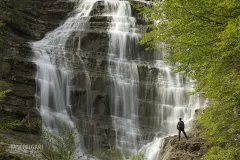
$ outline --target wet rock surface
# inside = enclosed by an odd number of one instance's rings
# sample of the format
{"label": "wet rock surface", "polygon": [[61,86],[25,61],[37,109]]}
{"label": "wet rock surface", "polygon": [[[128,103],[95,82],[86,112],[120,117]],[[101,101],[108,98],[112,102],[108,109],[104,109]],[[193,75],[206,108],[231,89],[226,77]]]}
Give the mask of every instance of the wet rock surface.
{"label": "wet rock surface", "polygon": [[[17,120],[27,119],[28,124],[32,123],[31,128],[24,126],[16,128],[15,131],[41,133],[41,126],[35,124],[40,120],[40,115],[38,109],[38,102],[35,98],[36,89],[36,82],[35,77],[37,68],[33,61],[33,54],[30,43],[42,39],[46,33],[53,30],[64,22],[65,19],[73,14],[74,3],[70,1],[56,0],[33,0],[25,6],[22,11],[23,15],[23,23],[7,22],[4,35],[4,49],[2,55],[6,61],[10,64],[10,73],[4,76],[4,80],[8,82],[12,91],[0,104],[0,122],[11,122]],[[79,108],[72,104],[72,108],[73,118],[76,122],[83,135],[85,145],[93,149],[93,145],[107,148],[114,146],[115,134],[112,126],[110,114],[109,97],[108,91],[111,83],[112,83],[107,75],[109,62],[108,61],[108,45],[109,37],[107,30],[110,21],[109,17],[99,16],[92,16],[90,20],[90,26],[82,40],[82,49],[79,53],[84,64],[90,74],[92,103],[94,110],[93,114],[89,115],[86,108]],[[80,83],[79,88],[75,88],[71,91],[73,104],[75,99],[80,99],[82,103],[86,102],[86,84]],[[81,65],[76,64],[74,69],[75,71],[76,82],[80,80],[84,82],[86,78]],[[144,47],[140,46],[140,53],[143,59],[153,61],[153,55],[145,51]],[[138,16],[136,10],[133,10],[133,15],[137,18],[137,22],[139,27],[146,25],[146,21],[142,17]],[[139,71],[142,72],[145,65],[145,72],[141,77],[154,76],[148,73],[147,64],[139,64]],[[96,8],[93,12],[101,11],[101,0],[96,4]],[[148,80],[142,79],[144,84]],[[112,65],[117,65],[113,63]]]}
{"label": "wet rock surface", "polygon": [[159,157],[159,160],[202,160],[203,158],[204,153],[203,148],[203,139],[199,138],[191,138],[188,140],[181,140],[179,141],[177,136],[173,136],[175,137],[169,137],[165,139],[165,144],[163,149]]}
{"label": "wet rock surface", "polygon": [[204,145],[205,141],[202,137],[201,134],[201,128],[197,122],[196,120],[195,120],[192,125],[192,127],[188,133],[187,131],[187,134],[189,138],[188,140],[182,135],[181,134],[181,139],[179,142],[178,135],[172,136],[165,138],[164,146],[159,155],[159,160],[203,160],[206,153],[208,149],[207,148],[205,144]]}
{"label": "wet rock surface", "polygon": [[[112,125],[111,115],[110,117],[111,108],[109,101],[110,94],[109,89],[113,81],[109,78],[108,67],[110,65],[116,68],[117,64],[108,60],[109,37],[107,31],[110,21],[109,17],[96,15],[97,11],[102,13],[103,9],[100,0],[96,5],[96,9],[93,11],[88,30],[85,31],[84,36],[81,41],[82,48],[76,52],[77,60],[81,58],[81,63],[78,61],[72,61],[71,63],[74,70],[74,75],[72,78],[72,82],[75,87],[71,89],[71,107],[72,118],[81,133],[85,145],[91,150],[100,150],[114,145],[115,141],[115,131]],[[21,25],[19,24],[7,23],[5,38],[5,58],[11,67],[10,73],[3,78],[10,84],[12,91],[6,99],[0,103],[0,122],[8,122],[25,118],[31,120],[36,118],[40,119],[38,102],[35,98],[36,89],[36,82],[35,78],[37,67],[32,61],[33,55],[29,42],[33,42],[42,39],[46,33],[53,30],[61,24],[69,16],[73,14],[72,12],[74,3],[62,0],[33,0],[32,3],[27,5],[23,10],[25,22]],[[140,138],[143,140],[148,140],[153,138],[155,129],[151,124],[155,124],[155,118],[161,119],[161,117],[151,117],[151,115],[155,115],[159,109],[159,104],[163,101],[160,94],[157,90],[165,84],[159,84],[158,78],[162,78],[167,77],[166,73],[153,63],[155,58],[152,51],[145,51],[144,46],[138,46],[141,62],[137,64],[139,79],[139,90],[137,96],[139,100],[139,123],[142,134]],[[134,9],[132,14],[136,17],[137,26],[140,32],[141,28],[144,28],[147,23]],[[40,132],[40,127],[33,125],[31,129],[23,127],[16,129],[25,132]],[[75,42],[68,42],[66,47],[70,53],[74,48],[68,48],[68,44],[77,43],[77,32],[68,39],[75,39]],[[91,114],[85,106],[88,106],[88,94],[90,94],[92,105]],[[177,142],[171,141],[180,151],[182,145],[187,146],[187,143],[181,145]],[[90,87],[91,93],[87,93],[87,83],[89,77]],[[131,58],[134,59],[134,55],[127,55]],[[88,78],[84,72],[89,72]],[[197,147],[197,143],[192,145]],[[175,102],[169,102],[170,105]],[[160,114],[157,116],[165,116]],[[191,147],[190,150],[195,147]]]}
{"label": "wet rock surface", "polygon": [[10,66],[10,72],[3,77],[5,81],[9,83],[9,86],[12,91],[4,100],[0,102],[0,122],[11,122],[17,120],[27,119],[27,122],[30,128],[24,126],[15,128],[15,130],[26,132],[32,132],[37,133],[41,131],[40,127],[35,125],[36,121],[38,121],[40,117],[35,103],[36,83],[35,81],[36,65],[32,61],[33,56],[31,46],[30,48],[29,42],[35,41],[41,39],[48,32],[55,28],[66,18],[68,13],[72,10],[74,5],[73,2],[53,0],[48,0],[44,1],[38,0],[33,0],[28,2],[22,10],[22,21],[18,23],[15,23],[11,21],[6,22],[5,31],[3,35],[4,45],[3,52],[2,50],[0,56],[3,57]]}
{"label": "wet rock surface", "polygon": [[[38,135],[14,131],[16,132],[0,132],[0,160],[28,160],[43,159],[41,158],[40,157],[40,150],[34,152],[30,150],[26,149],[26,145],[41,145],[40,140],[39,142],[40,138]],[[23,149],[23,145],[25,145],[25,149]]]}

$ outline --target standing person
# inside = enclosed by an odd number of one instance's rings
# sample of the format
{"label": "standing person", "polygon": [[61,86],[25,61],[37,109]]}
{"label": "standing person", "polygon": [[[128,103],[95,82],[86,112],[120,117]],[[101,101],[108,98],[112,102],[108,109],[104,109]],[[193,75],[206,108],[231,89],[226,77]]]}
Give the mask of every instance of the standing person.
{"label": "standing person", "polygon": [[179,130],[179,142],[181,137],[181,133],[182,131],[185,136],[188,141],[188,138],[186,134],[184,129],[185,127],[184,123],[180,117],[179,120],[179,121],[177,125],[177,129]]}

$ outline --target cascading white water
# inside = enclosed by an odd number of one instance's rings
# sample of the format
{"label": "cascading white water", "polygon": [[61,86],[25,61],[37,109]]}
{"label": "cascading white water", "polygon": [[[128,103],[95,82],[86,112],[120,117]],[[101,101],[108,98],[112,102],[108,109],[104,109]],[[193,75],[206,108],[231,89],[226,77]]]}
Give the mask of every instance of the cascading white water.
{"label": "cascading white water", "polygon": [[109,43],[109,73],[112,80],[110,100],[111,109],[112,109],[111,113],[113,121],[113,125],[115,129],[116,138],[115,142],[116,148],[124,151],[125,153],[133,155],[136,154],[139,148],[139,131],[137,115],[138,113],[138,70],[136,61],[138,61],[138,52],[136,44],[141,38],[141,34],[136,32],[137,31],[135,18],[131,16],[131,6],[129,1],[113,1],[111,14],[112,20],[108,30],[110,38]]}
{"label": "cascading white water", "polygon": [[[157,78],[157,95],[155,101],[159,102],[155,105],[155,113],[151,116],[154,118],[153,127],[157,129],[155,133],[155,137],[153,141],[143,146],[139,151],[140,153],[144,153],[145,159],[152,160],[159,160],[159,154],[164,144],[164,138],[168,136],[175,135],[177,134],[177,123],[179,118],[182,118],[185,123],[187,127],[186,130],[190,129],[189,128],[189,123],[193,118],[196,109],[201,106],[199,99],[196,95],[194,96],[190,96],[186,93],[192,91],[193,87],[191,82],[189,79],[185,79],[181,78],[180,74],[173,74],[168,66],[164,62],[164,58],[161,60],[155,60],[155,67],[159,69],[160,73]],[[167,54],[165,53],[159,53],[161,58],[165,56],[162,56]]]}
{"label": "cascading white water", "polygon": [[[78,54],[81,49],[81,40],[85,35],[84,31],[88,29],[88,22],[90,18],[90,14],[97,0],[84,0],[78,2],[73,17],[68,18],[62,25],[46,35],[42,40],[32,43],[32,48],[35,55],[34,57],[34,61],[37,65],[37,95],[36,95],[43,123],[52,130],[58,131],[61,123],[65,122],[71,128],[76,127],[71,119],[71,108],[70,93],[77,85],[73,84],[74,72],[75,63],[81,63],[82,69],[85,72],[85,66]],[[136,83],[138,80],[137,65],[134,61],[128,62],[127,56],[133,56],[134,50],[128,43],[135,45],[140,38],[140,34],[132,32],[131,30],[135,25],[135,19],[130,17],[131,13],[130,3],[127,1],[113,1],[107,0],[104,1],[107,13],[102,15],[112,17],[112,22],[108,32],[110,36],[109,53],[109,57],[110,61],[115,61],[116,64],[115,69],[109,66],[109,71],[114,83],[112,90],[114,93],[112,96],[113,103],[112,112],[113,123],[116,130],[116,147],[120,149],[127,146],[127,150],[132,150],[131,153],[136,153],[138,149],[137,137],[136,133],[138,129],[137,120],[134,116],[137,115],[137,87]],[[87,84],[86,90],[90,91],[90,78],[87,78],[86,82],[76,82]],[[90,77],[89,76],[86,71],[86,77]],[[89,106],[85,106],[88,110]]]}
{"label": "cascading white water", "polygon": [[[140,146],[140,135],[141,135],[139,126],[138,117],[139,97],[139,90],[138,92],[139,84],[138,65],[142,65],[144,61],[139,55],[139,49],[136,43],[140,40],[141,36],[138,32],[136,25],[136,19],[132,16],[130,3],[127,1],[113,1],[116,3],[111,7],[112,11],[110,15],[113,19],[109,29],[110,40],[109,45],[109,72],[112,80],[111,93],[111,102],[113,123],[116,133],[116,147],[124,151],[129,154],[136,154]],[[190,88],[189,83],[183,85],[183,80],[181,79],[179,74],[172,74],[170,68],[164,63],[163,58],[167,53],[159,53],[158,57],[163,57],[158,61],[156,58],[154,67],[158,69],[159,71],[156,82],[157,86],[155,85],[156,95],[151,97],[155,104],[154,108],[154,112],[150,113],[150,118],[154,119],[150,125],[154,128],[156,136],[153,142],[143,147],[140,151],[145,153],[145,158],[152,160],[158,159],[158,154],[164,142],[162,137],[176,133],[176,124],[180,116],[186,121],[193,117],[194,111],[197,104],[193,97],[186,96]]]}
{"label": "cascading white water", "polygon": [[[154,67],[158,71],[157,79],[152,82],[141,82],[141,85],[145,84],[145,88],[149,90],[144,93],[145,97],[139,99],[140,92],[140,66],[144,66],[145,60],[140,56],[139,45],[136,43],[142,38],[136,25],[136,20],[132,15],[131,5],[129,1],[113,0],[104,0],[103,3],[104,10],[96,14],[107,17],[111,20],[110,25],[107,30],[109,37],[108,60],[108,71],[111,82],[111,87],[109,92],[112,123],[115,130],[115,144],[116,148],[132,155],[136,154],[141,147],[140,152],[145,153],[145,157],[149,160],[158,160],[157,156],[161,148],[164,141],[163,137],[176,133],[176,124],[180,116],[185,122],[192,118],[195,109],[198,104],[196,98],[187,96],[186,92],[192,88],[186,79],[184,82],[180,75],[171,73],[170,68],[164,63],[163,58],[157,58],[146,67]],[[81,41],[89,27],[89,21],[95,4],[101,1],[95,0],[82,0],[77,3],[74,16],[67,19],[62,25],[46,35],[42,40],[32,43],[32,47],[34,54],[34,61],[37,65],[37,102],[42,118],[44,124],[51,129],[57,132],[61,123],[65,122],[70,129],[76,126],[71,118],[71,106],[76,105],[84,110],[88,113],[92,113],[91,108],[92,103],[91,98],[91,79],[84,63],[80,56],[82,48]],[[142,135],[142,127],[140,127],[140,107],[142,103],[147,104],[151,104],[151,108],[144,108],[145,113],[142,114],[148,118],[147,126],[149,130],[155,137],[151,137],[143,140]],[[71,99],[71,91],[76,90],[82,86],[81,83],[85,84],[85,89],[87,92],[87,102],[82,103],[81,99],[77,100],[74,105]],[[82,72],[86,77],[84,81],[76,78],[76,70]],[[159,53],[159,57],[163,57],[164,53]],[[154,141],[149,143],[152,139]]]}
{"label": "cascading white water", "polygon": [[[70,100],[70,92],[76,88],[79,83],[83,83],[86,84],[87,92],[90,87],[89,78],[86,78],[86,82],[80,82],[76,80],[73,85],[74,74],[74,70],[75,64],[82,67],[81,70],[86,73],[86,77],[89,77],[85,69],[85,65],[79,55],[79,51],[81,50],[81,38],[85,36],[83,31],[87,29],[88,25],[89,15],[95,1],[91,2],[87,0],[82,1],[77,3],[75,14],[74,16],[67,19],[65,23],[51,32],[46,35],[42,40],[32,43],[32,49],[34,53],[34,61],[37,66],[37,73],[36,77],[37,85],[37,93],[36,97],[37,101],[37,106],[40,112],[44,126],[42,127],[48,127],[53,133],[58,133],[64,122],[67,127],[71,129],[75,128],[75,124],[71,119],[71,107],[72,103]],[[76,139],[76,143],[79,143],[80,136],[77,133]],[[81,106],[83,107],[87,107],[87,111],[89,106]]]}

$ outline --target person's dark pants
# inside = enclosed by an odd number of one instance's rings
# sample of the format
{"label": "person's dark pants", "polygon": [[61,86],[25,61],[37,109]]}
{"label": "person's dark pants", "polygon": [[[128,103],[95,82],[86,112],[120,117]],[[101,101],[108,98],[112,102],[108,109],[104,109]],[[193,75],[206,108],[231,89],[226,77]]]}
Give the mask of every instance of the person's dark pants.
{"label": "person's dark pants", "polygon": [[179,141],[181,137],[181,132],[183,132],[183,133],[187,140],[188,138],[184,130],[185,129],[179,129]]}

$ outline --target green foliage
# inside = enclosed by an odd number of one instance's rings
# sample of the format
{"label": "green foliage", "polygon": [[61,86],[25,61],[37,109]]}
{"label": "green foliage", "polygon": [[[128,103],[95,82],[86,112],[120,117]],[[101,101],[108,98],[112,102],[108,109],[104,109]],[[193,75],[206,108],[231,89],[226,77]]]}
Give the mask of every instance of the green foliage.
{"label": "green foliage", "polygon": [[33,131],[35,131],[41,129],[42,125],[42,123],[41,119],[40,119],[36,117],[34,118],[27,119],[26,123],[24,125],[28,130],[29,134],[30,133]]}
{"label": "green foliage", "polygon": [[18,120],[13,122],[7,123],[4,122],[0,123],[0,131],[9,132],[10,132],[17,127],[18,127],[24,124],[26,121],[24,118],[23,120],[19,121]]}
{"label": "green foliage", "polygon": [[5,91],[1,91],[0,94],[0,102],[1,100],[1,99],[6,97],[6,94],[11,92],[11,90],[3,90]]}
{"label": "green foliage", "polygon": [[[49,160],[60,160],[58,159],[65,160],[76,160],[77,150],[79,146],[80,145],[75,143],[76,131],[75,129],[68,130],[66,125],[65,124],[61,126],[61,130],[59,134],[57,134],[51,131],[45,127],[45,128],[43,131],[43,139],[44,149],[42,154],[44,159]],[[82,158],[82,156],[81,156],[78,158]]]}
{"label": "green foliage", "polygon": [[134,5],[145,17],[149,19],[150,25],[149,24],[150,32],[143,34],[143,38],[140,43],[148,45],[148,49],[156,48],[171,54],[167,58],[168,62],[175,65],[174,71],[184,73],[182,74],[196,80],[195,91],[203,93],[203,97],[209,99],[209,106],[199,118],[203,128],[203,134],[212,148],[205,159],[210,159],[215,155],[217,156],[226,155],[228,159],[234,158],[239,159],[240,141],[240,52],[240,4],[238,0],[166,0],[162,2],[156,2],[151,6],[147,6],[143,7],[134,3]]}
{"label": "green foliage", "polygon": [[143,160],[144,156],[141,154],[131,157],[123,155],[122,152],[119,151],[113,148],[111,148],[105,152],[99,153],[90,152],[82,153],[84,154],[79,153],[80,142],[76,142],[77,133],[76,128],[71,129],[67,128],[66,124],[65,123],[59,128],[61,128],[59,133],[57,134],[46,128],[43,131],[43,140],[42,138],[43,144],[43,150],[42,154],[44,159],[49,160],[76,160],[80,159],[89,160],[92,158],[97,157],[104,160],[126,160],[124,159],[133,160]]}
{"label": "green foliage", "polygon": [[0,101],[4,98],[5,98],[7,94],[11,92],[11,90],[5,88],[9,87],[8,86],[8,84],[7,83],[2,81],[1,83],[0,81]]}
{"label": "green foliage", "polygon": [[234,158],[234,153],[236,152],[235,148],[231,147],[232,148],[223,149],[225,148],[216,147],[212,147],[209,151],[205,158],[205,159],[210,160],[233,160]]}
{"label": "green foliage", "polygon": [[132,157],[131,160],[146,160],[148,159],[144,159],[144,154],[137,154],[137,155]]}

